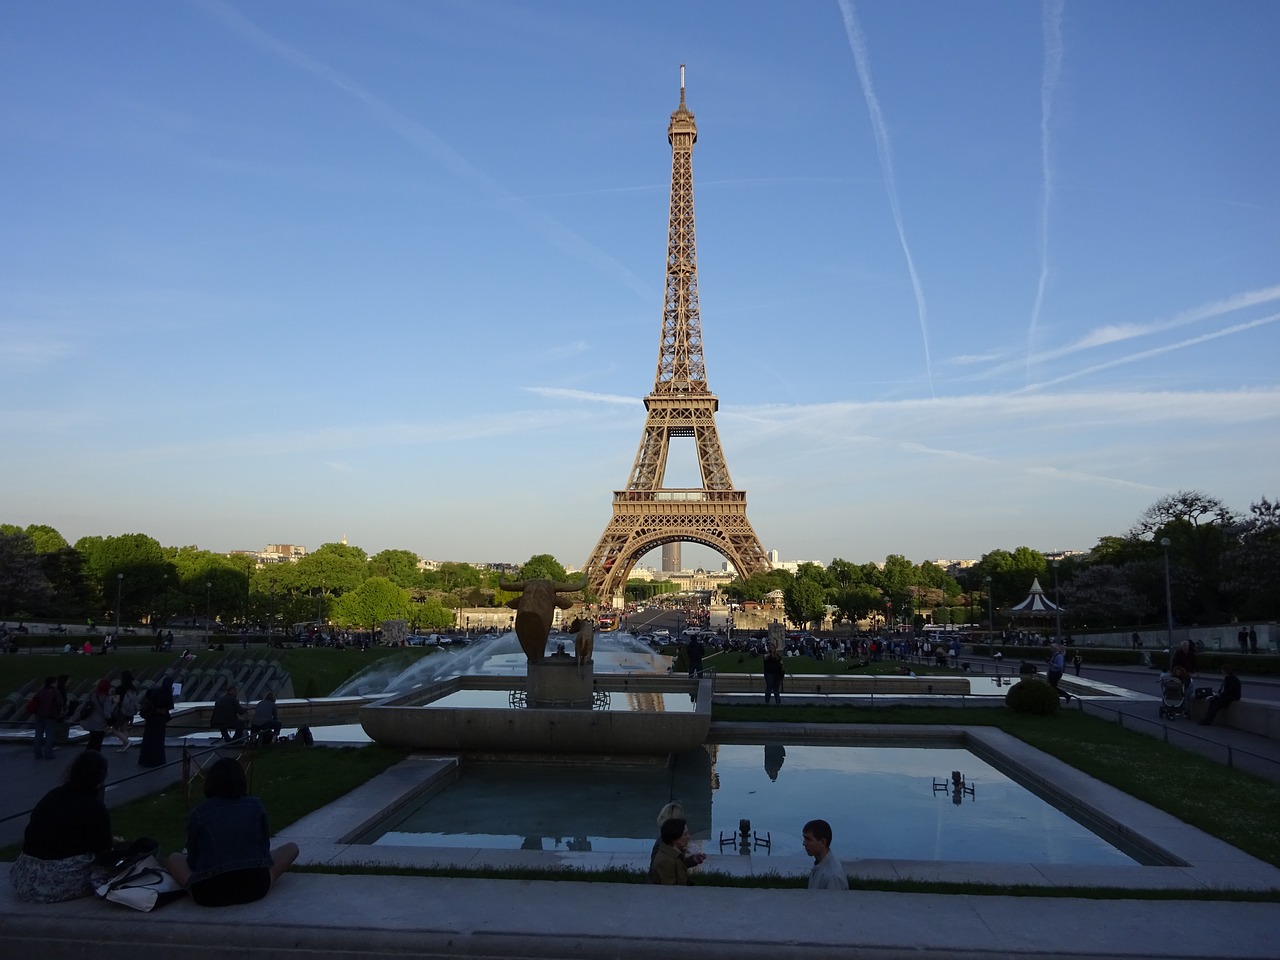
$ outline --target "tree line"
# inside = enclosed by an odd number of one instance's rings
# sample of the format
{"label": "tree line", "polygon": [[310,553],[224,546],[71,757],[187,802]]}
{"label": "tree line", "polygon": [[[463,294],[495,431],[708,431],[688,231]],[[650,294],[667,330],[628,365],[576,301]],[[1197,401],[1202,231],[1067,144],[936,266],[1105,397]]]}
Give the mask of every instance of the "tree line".
{"label": "tree line", "polygon": [[1166,565],[1174,625],[1192,625],[1280,618],[1280,502],[1260,498],[1243,514],[1234,513],[1222,501],[1197,491],[1180,491],[1154,501],[1124,534],[1105,536],[1088,552],[1051,559],[1031,548],[993,549],[971,566],[951,575],[933,562],[913,563],[900,555],[889,555],[883,563],[856,564],[836,557],[827,567],[805,563],[795,572],[776,570],[732,582],[726,591],[735,599],[761,601],[771,591],[782,590],[787,618],[794,623],[816,623],[830,611],[836,621],[855,622],[873,617],[920,626],[923,622],[988,624],[993,614],[997,624],[1010,622],[1001,612],[1022,601],[1037,578],[1050,600],[1059,597],[1064,630],[1128,629],[1166,622]]}
{"label": "tree line", "polygon": [[[780,569],[733,581],[724,589],[731,599],[762,601],[769,592],[782,589],[787,618],[795,623],[819,622],[830,608],[838,621],[857,622],[875,614],[900,623],[980,623],[1023,599],[1037,577],[1050,598],[1059,596],[1066,630],[1127,628],[1165,623],[1166,561],[1174,622],[1185,625],[1280,618],[1280,500],[1260,499],[1239,515],[1217,499],[1197,491],[1182,491],[1157,499],[1125,533],[1102,537],[1090,551],[1053,560],[1028,547],[992,549],[973,565],[952,575],[933,562],[915,563],[896,553],[880,564],[833,559],[829,565],[805,564],[794,574]],[[279,627],[317,619],[353,627],[373,627],[386,619],[402,619],[419,628],[434,629],[452,626],[459,608],[501,605],[515,595],[501,591],[496,572],[454,562],[423,571],[413,550],[389,549],[370,556],[358,547],[330,542],[295,562],[257,565],[255,557],[219,554],[193,546],[165,547],[149,535],[86,536],[70,544],[52,526],[0,524],[0,617],[31,617],[76,623],[94,619],[108,623],[164,625],[179,619]],[[562,565],[550,554],[537,554],[521,566],[519,577],[569,580]]]}

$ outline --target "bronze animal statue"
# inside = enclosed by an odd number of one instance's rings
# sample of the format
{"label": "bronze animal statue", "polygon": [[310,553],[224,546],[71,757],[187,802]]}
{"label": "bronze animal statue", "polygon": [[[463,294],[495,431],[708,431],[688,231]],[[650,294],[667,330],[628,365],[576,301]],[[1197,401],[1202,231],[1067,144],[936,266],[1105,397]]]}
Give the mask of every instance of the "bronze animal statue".
{"label": "bronze animal statue", "polygon": [[519,597],[508,601],[508,606],[516,610],[514,627],[522,649],[530,663],[540,663],[544,660],[547,641],[553,621],[555,608],[568,609],[575,602],[562,594],[584,590],[588,579],[584,576],[579,583],[561,583],[543,579],[506,583],[499,577],[499,588],[505,591],[520,593]]}
{"label": "bronze animal statue", "polygon": [[585,676],[586,665],[592,660],[595,630],[593,621],[587,618],[576,618],[571,625],[570,631],[575,634],[575,657],[580,677]]}

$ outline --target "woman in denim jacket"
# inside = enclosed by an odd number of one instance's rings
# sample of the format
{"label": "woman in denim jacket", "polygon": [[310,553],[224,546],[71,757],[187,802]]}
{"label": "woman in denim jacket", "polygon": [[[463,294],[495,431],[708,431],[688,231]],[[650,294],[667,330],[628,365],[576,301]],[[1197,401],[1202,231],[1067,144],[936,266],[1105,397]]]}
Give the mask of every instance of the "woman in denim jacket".
{"label": "woman in denim jacket", "polygon": [[176,881],[187,888],[196,903],[206,906],[223,906],[253,902],[265,896],[273,883],[287,870],[299,853],[298,845],[289,842],[274,850],[270,849],[266,811],[260,800],[247,794],[247,785],[243,770],[236,759],[223,757],[210,766],[205,783],[206,800],[194,809],[188,817],[187,850],[169,855],[167,866]]}

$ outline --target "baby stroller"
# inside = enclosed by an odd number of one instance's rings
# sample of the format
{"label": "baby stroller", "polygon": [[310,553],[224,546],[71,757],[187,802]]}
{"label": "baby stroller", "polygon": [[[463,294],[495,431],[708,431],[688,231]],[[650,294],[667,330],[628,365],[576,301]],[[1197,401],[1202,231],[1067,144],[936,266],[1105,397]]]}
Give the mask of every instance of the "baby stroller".
{"label": "baby stroller", "polygon": [[1188,717],[1185,705],[1185,686],[1179,676],[1171,673],[1161,674],[1159,679],[1161,695],[1161,701],[1159,709],[1159,718],[1176,719]]}

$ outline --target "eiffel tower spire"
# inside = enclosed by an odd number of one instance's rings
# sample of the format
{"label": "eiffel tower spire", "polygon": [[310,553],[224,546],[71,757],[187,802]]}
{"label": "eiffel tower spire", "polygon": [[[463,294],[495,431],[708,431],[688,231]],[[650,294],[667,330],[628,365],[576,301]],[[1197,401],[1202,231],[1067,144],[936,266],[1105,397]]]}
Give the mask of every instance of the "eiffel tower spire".
{"label": "eiffel tower spire", "polygon": [[[626,489],[614,493],[614,516],[586,564],[590,587],[603,600],[621,597],[627,575],[640,557],[657,546],[675,542],[700,542],[725,556],[743,577],[769,569],[769,562],[746,516],[746,493],[734,490],[714,420],[719,403],[707,382],[699,305],[692,163],[693,147],[697,140],[696,121],[685,100],[684,68],[682,64],[679,107],[671,114],[667,135],[673,154],[663,319],[654,389],[645,399],[646,423]],[[675,490],[662,487],[672,437],[694,437],[702,483],[700,488]]]}

